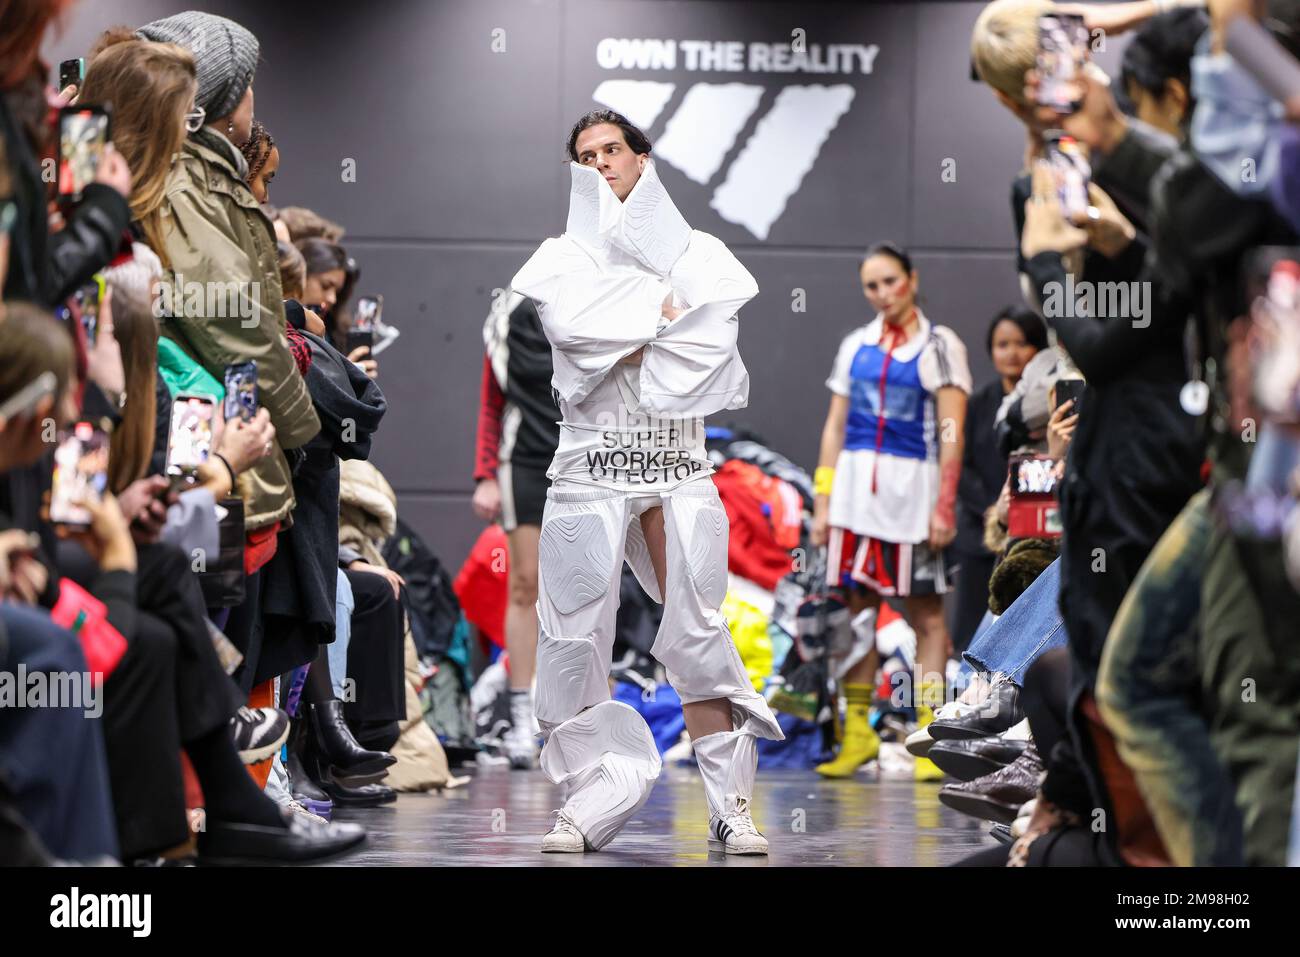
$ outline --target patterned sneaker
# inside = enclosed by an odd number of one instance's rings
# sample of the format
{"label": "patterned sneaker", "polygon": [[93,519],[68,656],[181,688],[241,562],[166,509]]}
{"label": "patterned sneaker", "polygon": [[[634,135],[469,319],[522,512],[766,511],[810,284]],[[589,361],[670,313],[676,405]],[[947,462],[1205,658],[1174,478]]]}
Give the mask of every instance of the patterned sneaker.
{"label": "patterned sneaker", "polygon": [[329,819],[315,813],[297,800],[291,800],[281,807],[295,816],[303,817],[314,822],[327,823]]}
{"label": "patterned sneaker", "polygon": [[737,800],[736,808],[725,816],[713,818],[710,825],[708,845],[710,851],[717,851],[735,855],[768,855],[768,841],[758,830],[752,819],[747,800],[742,798]]}
{"label": "patterned sneaker", "polygon": [[557,816],[554,826],[543,838],[541,850],[544,853],[584,853],[587,848],[585,838],[562,809],[555,812]]}
{"label": "patterned sneaker", "polygon": [[270,707],[257,708],[241,707],[231,721],[233,737],[242,762],[247,765],[254,764],[272,757],[287,739],[290,728],[289,716],[279,709]]}

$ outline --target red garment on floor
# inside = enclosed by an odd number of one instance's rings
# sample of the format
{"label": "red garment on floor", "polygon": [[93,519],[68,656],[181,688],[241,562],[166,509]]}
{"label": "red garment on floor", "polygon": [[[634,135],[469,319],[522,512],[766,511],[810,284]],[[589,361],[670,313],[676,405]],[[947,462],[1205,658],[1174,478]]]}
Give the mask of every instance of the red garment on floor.
{"label": "red garment on floor", "polygon": [[508,596],[509,557],[506,533],[500,525],[493,524],[486,527],[476,542],[453,582],[453,588],[467,620],[494,644],[501,648],[505,647],[504,630]]}
{"label": "red garment on floor", "polygon": [[728,564],[731,571],[772,591],[778,581],[792,571],[791,550],[799,545],[801,506],[798,493],[782,480],[768,475],[755,465],[735,459],[726,462],[713,476],[730,523]]}

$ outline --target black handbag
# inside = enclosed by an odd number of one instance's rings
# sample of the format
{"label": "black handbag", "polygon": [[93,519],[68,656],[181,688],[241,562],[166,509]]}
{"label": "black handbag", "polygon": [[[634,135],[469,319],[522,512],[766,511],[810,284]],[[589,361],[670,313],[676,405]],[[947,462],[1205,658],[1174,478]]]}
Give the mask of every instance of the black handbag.
{"label": "black handbag", "polygon": [[244,501],[238,497],[225,499],[217,503],[226,513],[219,523],[219,548],[216,562],[209,562],[206,570],[197,573],[207,607],[213,609],[239,606],[245,600],[244,552],[245,548]]}

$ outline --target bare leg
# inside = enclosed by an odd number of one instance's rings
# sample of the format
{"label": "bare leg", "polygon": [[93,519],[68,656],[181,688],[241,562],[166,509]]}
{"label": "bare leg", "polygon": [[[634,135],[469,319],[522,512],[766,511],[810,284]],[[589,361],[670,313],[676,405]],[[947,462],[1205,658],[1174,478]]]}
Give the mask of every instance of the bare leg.
{"label": "bare leg", "polygon": [[[931,680],[941,689],[944,685],[948,656],[949,638],[943,610],[942,597],[938,595],[912,596],[905,599],[907,616],[917,636],[917,650],[914,680],[918,689]],[[938,702],[926,700],[925,704],[938,708]]]}
{"label": "bare leg", "polygon": [[[732,731],[731,703],[726,697],[683,704],[683,714],[688,732],[693,740],[714,733]],[[666,599],[666,535],[662,507],[655,507],[644,512],[639,519],[650,554],[660,592]]]}
{"label": "bare leg", "polygon": [[538,623],[536,611],[539,527],[534,525],[520,525],[508,534],[509,558],[509,600],[505,621],[506,643],[510,664],[510,687],[513,691],[530,689],[534,675],[538,634]]}

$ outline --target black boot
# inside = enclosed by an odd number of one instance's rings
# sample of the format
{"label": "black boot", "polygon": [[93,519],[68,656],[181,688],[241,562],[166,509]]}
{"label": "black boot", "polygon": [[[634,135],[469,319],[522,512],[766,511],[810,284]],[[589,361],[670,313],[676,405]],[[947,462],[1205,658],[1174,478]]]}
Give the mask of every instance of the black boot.
{"label": "black boot", "polygon": [[344,776],[362,776],[382,772],[396,762],[396,757],[386,752],[366,750],[358,744],[344,720],[343,703],[336,698],[319,704],[306,705],[314,745],[323,763],[327,763]]}
{"label": "black boot", "polygon": [[300,717],[293,720],[287,751],[288,757],[286,768],[290,783],[289,789],[292,797],[306,808],[329,821],[332,811],[332,802],[328,794],[318,787],[304,765],[302,753],[308,745],[304,718]]}

